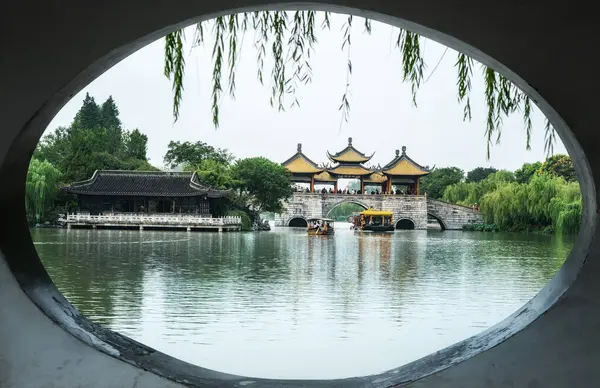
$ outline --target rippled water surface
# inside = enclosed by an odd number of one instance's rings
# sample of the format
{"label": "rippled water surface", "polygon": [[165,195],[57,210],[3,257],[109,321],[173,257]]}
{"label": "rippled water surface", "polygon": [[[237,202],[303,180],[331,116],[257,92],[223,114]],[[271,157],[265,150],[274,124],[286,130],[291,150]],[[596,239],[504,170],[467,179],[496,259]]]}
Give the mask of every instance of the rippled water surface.
{"label": "rippled water surface", "polygon": [[225,372],[261,377],[296,378],[336,378],[378,373],[416,359],[484,330],[513,312],[537,293],[560,267],[573,243],[558,237],[527,234],[475,233],[443,231],[399,231],[387,234],[360,234],[350,231],[347,224],[339,224],[334,237],[308,237],[302,229],[275,228],[271,233],[206,233],[36,229],[31,232],[39,254],[59,289],[84,313],[97,322],[171,355],[189,362]]}

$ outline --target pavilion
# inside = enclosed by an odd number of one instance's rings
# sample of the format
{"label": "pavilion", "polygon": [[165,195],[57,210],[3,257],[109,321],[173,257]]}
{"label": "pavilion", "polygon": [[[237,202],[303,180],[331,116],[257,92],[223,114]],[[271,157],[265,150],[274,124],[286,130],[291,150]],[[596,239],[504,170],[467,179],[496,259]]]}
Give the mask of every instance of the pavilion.
{"label": "pavilion", "polygon": [[333,154],[327,151],[327,157],[333,165],[319,165],[306,156],[302,151],[302,145],[298,144],[297,151],[294,155],[281,164],[292,173],[292,183],[310,183],[309,191],[315,193],[315,184],[320,183],[332,184],[334,192],[338,193],[338,179],[360,179],[360,193],[365,193],[365,186],[377,186],[379,191],[383,194],[393,194],[393,186],[407,186],[406,194],[420,195],[420,179],[430,173],[429,169],[417,163],[406,155],[406,147],[402,146],[402,154],[398,149],[394,158],[383,167],[368,167],[364,164],[373,158],[374,154],[368,155],[355,148],[350,137],[347,146],[339,152]]}
{"label": "pavilion", "polygon": [[84,181],[76,182],[61,188],[64,192],[76,195],[79,213],[95,214],[134,213],[159,214],[193,214],[210,218],[214,200],[226,196],[228,191],[218,190],[201,184],[195,172],[130,171],[97,170],[90,179]]}

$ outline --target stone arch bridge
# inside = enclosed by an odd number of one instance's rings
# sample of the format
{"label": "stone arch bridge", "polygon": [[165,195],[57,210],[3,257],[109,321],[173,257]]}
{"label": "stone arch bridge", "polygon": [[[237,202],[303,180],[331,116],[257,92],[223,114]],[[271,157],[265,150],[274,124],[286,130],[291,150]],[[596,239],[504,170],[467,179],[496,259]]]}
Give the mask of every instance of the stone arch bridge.
{"label": "stone arch bridge", "polygon": [[314,217],[326,217],[332,209],[343,203],[354,203],[366,209],[373,208],[392,211],[394,216],[394,220],[397,224],[401,220],[410,220],[414,225],[414,229],[426,229],[428,216],[435,218],[439,223],[442,229],[455,230],[461,230],[463,225],[484,222],[480,212],[467,207],[432,199],[425,196],[390,195],[313,193],[294,193],[293,197],[289,200],[283,213],[276,216],[275,221],[276,226],[289,226],[290,222],[301,219],[305,220]]}

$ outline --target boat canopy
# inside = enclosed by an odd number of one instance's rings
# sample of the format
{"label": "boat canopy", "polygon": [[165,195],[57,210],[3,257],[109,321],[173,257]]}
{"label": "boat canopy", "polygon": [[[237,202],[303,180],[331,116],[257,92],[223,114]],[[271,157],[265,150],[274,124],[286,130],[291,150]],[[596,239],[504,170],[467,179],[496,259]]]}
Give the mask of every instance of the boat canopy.
{"label": "boat canopy", "polygon": [[318,220],[330,222],[335,222],[335,220],[334,219],[324,218],[320,218],[316,217],[318,218],[310,218],[306,221],[318,221]]}
{"label": "boat canopy", "polygon": [[393,214],[392,212],[388,211],[376,210],[372,209],[368,209],[360,213],[360,215],[367,216],[392,216]]}

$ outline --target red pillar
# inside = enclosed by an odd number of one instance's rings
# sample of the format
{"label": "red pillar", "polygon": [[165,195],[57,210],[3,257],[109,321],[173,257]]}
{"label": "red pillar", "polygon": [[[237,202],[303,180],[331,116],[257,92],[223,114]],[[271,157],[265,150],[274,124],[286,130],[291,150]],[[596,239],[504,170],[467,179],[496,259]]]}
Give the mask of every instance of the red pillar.
{"label": "red pillar", "polygon": [[313,193],[314,193],[314,189],[315,183],[314,175],[311,176],[310,192]]}

